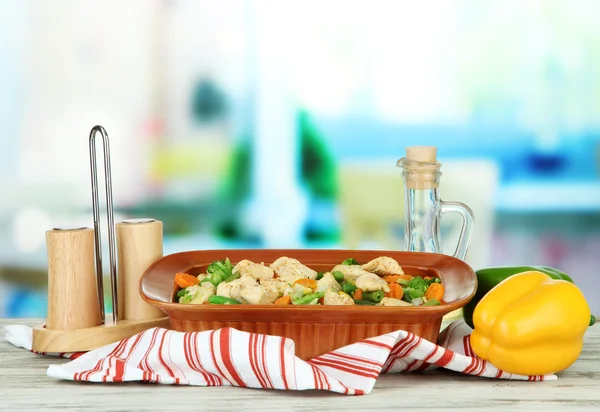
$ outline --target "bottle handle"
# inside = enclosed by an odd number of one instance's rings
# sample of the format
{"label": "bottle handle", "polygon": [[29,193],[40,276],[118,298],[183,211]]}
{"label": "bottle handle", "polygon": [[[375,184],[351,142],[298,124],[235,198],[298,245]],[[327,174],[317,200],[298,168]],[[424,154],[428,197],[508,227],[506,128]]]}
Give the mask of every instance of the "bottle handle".
{"label": "bottle handle", "polygon": [[471,233],[474,221],[474,215],[471,209],[465,204],[459,202],[449,201],[440,201],[440,211],[441,215],[448,213],[456,213],[460,215],[463,221],[456,249],[453,256],[459,259],[464,260],[466,256]]}

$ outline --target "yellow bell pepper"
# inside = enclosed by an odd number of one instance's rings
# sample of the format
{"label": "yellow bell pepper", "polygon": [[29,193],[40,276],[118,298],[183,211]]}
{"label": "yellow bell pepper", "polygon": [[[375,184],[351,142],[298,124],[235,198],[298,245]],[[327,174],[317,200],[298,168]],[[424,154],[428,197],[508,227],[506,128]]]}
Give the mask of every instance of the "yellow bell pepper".
{"label": "yellow bell pepper", "polygon": [[578,359],[583,347],[583,337],[590,321],[590,308],[581,290],[571,282],[554,279],[544,273],[536,271],[528,271],[510,276],[498,284],[483,297],[475,309],[473,315],[474,330],[470,336],[472,349],[476,355],[504,371],[515,374],[528,375],[542,375],[559,372],[571,366]]}

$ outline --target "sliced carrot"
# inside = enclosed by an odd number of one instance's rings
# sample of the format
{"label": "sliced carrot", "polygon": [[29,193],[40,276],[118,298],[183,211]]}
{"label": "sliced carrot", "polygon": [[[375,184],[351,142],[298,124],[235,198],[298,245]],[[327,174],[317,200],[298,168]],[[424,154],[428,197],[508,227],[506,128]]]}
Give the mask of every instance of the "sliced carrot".
{"label": "sliced carrot", "polygon": [[277,305],[286,305],[291,304],[291,296],[287,295],[288,296],[283,296],[275,300],[274,304]]}
{"label": "sliced carrot", "polygon": [[298,284],[303,286],[308,287],[312,289],[316,289],[317,288],[317,284],[316,280],[306,278],[302,278],[295,281],[294,284]]}
{"label": "sliced carrot", "polygon": [[409,280],[413,279],[411,275],[403,274],[398,274],[396,275],[387,275],[383,277],[384,280],[389,283],[398,283],[396,282],[400,279]]}
{"label": "sliced carrot", "polygon": [[389,295],[391,295],[389,297],[397,299],[402,299],[404,292],[402,287],[397,283],[389,283],[388,285],[390,289]]}
{"label": "sliced carrot", "polygon": [[175,283],[181,288],[185,288],[187,287],[196,285],[200,283],[200,282],[197,278],[197,277],[190,275],[186,273],[177,273],[175,276]]}
{"label": "sliced carrot", "polygon": [[428,300],[435,299],[441,303],[443,299],[445,291],[445,289],[443,285],[439,283],[432,283],[428,288],[426,291],[425,296]]}
{"label": "sliced carrot", "polygon": [[393,283],[397,282],[397,281],[400,277],[400,275],[385,275],[383,279],[388,283]]}
{"label": "sliced carrot", "polygon": [[356,289],[353,293],[353,298],[356,300],[362,300],[363,298],[362,290],[360,289]]}

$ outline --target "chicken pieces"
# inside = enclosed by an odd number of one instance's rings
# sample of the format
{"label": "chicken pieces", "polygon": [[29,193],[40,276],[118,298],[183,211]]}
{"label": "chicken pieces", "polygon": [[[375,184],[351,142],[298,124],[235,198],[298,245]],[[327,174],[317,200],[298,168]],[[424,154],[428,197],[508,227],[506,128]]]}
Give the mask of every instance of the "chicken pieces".
{"label": "chicken pieces", "polygon": [[256,285],[242,289],[240,296],[242,302],[250,304],[269,304],[273,303],[278,297],[278,292],[260,285]]}
{"label": "chicken pieces", "polygon": [[367,271],[360,266],[356,265],[338,265],[333,268],[332,272],[338,271],[343,274],[345,280],[350,282],[355,283],[358,278],[363,275],[368,274],[373,274]]}
{"label": "chicken pieces", "polygon": [[316,292],[326,292],[327,290],[331,290],[337,292],[341,290],[341,286],[330,272],[326,272],[320,280],[317,281],[317,287]]}
{"label": "chicken pieces", "polygon": [[388,297],[384,297],[378,304],[378,305],[383,306],[413,306],[412,304],[404,301],[400,299],[392,298]]}
{"label": "chicken pieces", "polygon": [[363,275],[356,279],[356,287],[365,291],[374,291],[381,290],[389,293],[390,289],[387,282],[379,276],[372,273],[368,273]]}
{"label": "chicken pieces", "polygon": [[258,264],[246,259],[241,261],[232,269],[232,273],[238,273],[238,272],[242,275],[248,275],[252,277],[257,280],[261,281],[271,279],[274,277],[274,273],[273,269],[269,267],[262,264]]}
{"label": "chicken pieces", "polygon": [[330,289],[325,293],[323,301],[325,305],[355,305],[354,300],[347,294],[343,292],[335,292]]}
{"label": "chicken pieces", "polygon": [[268,290],[272,292],[278,293],[281,296],[289,289],[291,288],[291,285],[287,282],[276,279],[272,279],[270,280],[262,281],[260,282],[261,286]]}
{"label": "chicken pieces", "polygon": [[303,278],[316,279],[318,272],[304,265],[296,259],[283,256],[273,262],[270,266],[275,272],[279,278],[292,284],[297,280]]}
{"label": "chicken pieces", "polygon": [[216,292],[217,295],[237,300],[240,300],[242,290],[246,288],[256,286],[257,282],[255,278],[249,275],[244,274],[239,278],[229,282],[221,282],[218,286]]}
{"label": "chicken pieces", "polygon": [[[239,303],[257,305],[308,305],[346,305],[365,304],[364,300],[382,306],[412,306],[408,301],[389,297],[382,297],[383,292],[387,293],[399,284],[387,284],[393,281],[388,275],[405,275],[397,260],[387,256],[381,256],[361,265],[352,258],[347,259],[341,264],[337,265],[330,271],[320,274],[294,258],[282,256],[269,265],[258,263],[245,259],[233,266],[228,259],[216,263],[209,273],[198,274],[197,278],[200,284],[185,287],[177,294],[180,303],[202,304],[217,302],[211,296],[215,295],[235,300]],[[216,272],[222,276],[214,276]]]}
{"label": "chicken pieces", "polygon": [[380,275],[399,275],[404,273],[401,267],[395,259],[386,256],[382,256],[372,260],[367,263],[362,265],[362,269]]}

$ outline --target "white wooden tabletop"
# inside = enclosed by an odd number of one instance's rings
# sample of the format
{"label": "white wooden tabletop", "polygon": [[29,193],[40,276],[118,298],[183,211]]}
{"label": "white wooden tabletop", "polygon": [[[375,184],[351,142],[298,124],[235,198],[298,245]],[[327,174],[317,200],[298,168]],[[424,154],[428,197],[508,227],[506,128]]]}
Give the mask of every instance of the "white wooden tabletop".
{"label": "white wooden tabletop", "polygon": [[[283,411],[357,411],[440,410],[447,411],[451,409],[486,410],[490,409],[512,411],[516,408],[553,410],[564,407],[576,410],[600,410],[600,324],[596,323],[586,334],[584,349],[577,362],[554,381],[544,382],[531,382],[496,380],[466,376],[445,371],[434,371],[417,374],[406,373],[380,376],[372,393],[362,396],[349,396],[319,391],[286,392],[271,390],[224,387],[198,387],[132,383],[92,383],[61,381],[45,376],[48,365],[65,363],[69,360],[38,355],[15,347],[5,341],[3,328],[0,328],[0,411],[75,411],[89,409],[97,412],[118,411],[138,412],[161,411],[209,411],[213,412],[258,411],[278,412]],[[42,323],[38,320],[0,320],[0,325],[13,324],[32,325]]]}

